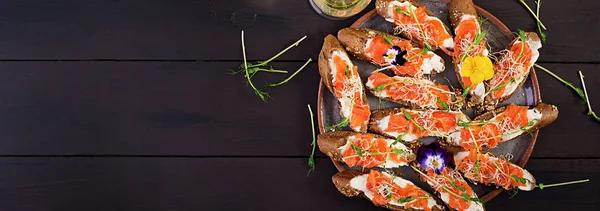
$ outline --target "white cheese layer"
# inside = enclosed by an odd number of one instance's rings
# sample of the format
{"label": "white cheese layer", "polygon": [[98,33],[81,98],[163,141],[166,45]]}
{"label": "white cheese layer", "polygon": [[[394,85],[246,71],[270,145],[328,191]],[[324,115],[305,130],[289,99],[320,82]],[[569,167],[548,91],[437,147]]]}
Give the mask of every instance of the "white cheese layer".
{"label": "white cheese layer", "polygon": [[[357,176],[351,179],[350,182],[350,186],[353,188],[363,192],[365,196],[371,200],[374,198],[374,193],[367,188],[366,186],[368,175],[369,174],[362,174],[364,175]],[[402,188],[404,188],[408,185],[414,186],[415,185],[411,182],[407,180],[403,179],[399,177],[395,177],[393,181],[395,183]],[[436,201],[431,197],[429,198],[428,199],[428,208],[432,208],[437,205]],[[390,204],[398,206],[403,206],[409,202],[403,203],[399,203],[393,200],[388,203]],[[382,172],[386,176],[390,177],[392,176],[384,172]],[[422,209],[424,208],[419,208]]]}
{"label": "white cheese layer", "polygon": [[[408,154],[402,155],[405,156],[414,156],[414,154],[411,149],[410,149],[406,146],[403,144],[392,139],[385,139],[386,142],[389,147],[393,150],[397,150],[397,149],[405,151]],[[408,163],[404,162],[399,163],[394,161],[390,159],[386,159],[385,163],[382,164],[377,167],[386,168],[395,168],[408,165]],[[338,151],[343,154],[344,152],[350,148],[351,148],[351,142],[355,141],[357,137],[353,136],[349,136],[347,140],[346,144],[338,148]]]}
{"label": "white cheese layer", "polygon": [[[423,73],[424,74],[440,73],[441,71],[442,73],[445,68],[445,66],[441,57],[438,55],[428,50],[427,54],[432,56],[429,58],[425,58],[422,63],[420,69]],[[368,39],[363,50],[363,51],[368,52],[368,51],[371,46],[373,39],[373,38],[369,39]],[[371,58],[376,55],[372,55],[367,53],[367,55]],[[404,58],[407,59],[407,57],[405,54]],[[405,63],[409,65],[409,62]]]}
{"label": "white cheese layer", "polygon": [[[482,211],[484,210],[483,206],[479,203],[478,203],[471,201],[470,200],[469,207],[464,210],[471,211]],[[446,204],[450,204],[450,193],[443,191],[444,192],[440,192],[440,196],[441,200],[445,202]],[[427,180],[427,183],[432,187],[434,187],[438,184],[433,183],[431,180]],[[476,195],[473,197],[477,197]]]}
{"label": "white cheese layer", "polygon": [[[464,21],[470,20],[473,19],[478,20],[476,19],[477,17],[472,15],[464,14],[461,18],[461,19],[458,25],[455,29],[455,33],[462,27],[461,23]],[[479,23],[477,22],[478,27],[479,27]]]}
{"label": "white cheese layer", "polygon": [[[365,44],[364,48],[363,49],[364,52],[368,52],[368,50],[371,46],[373,39],[374,38],[370,38],[370,40],[369,38]],[[370,58],[371,56],[372,58],[372,55],[368,54]]]}
{"label": "white cheese layer", "polygon": [[[418,8],[417,7],[413,5],[408,1],[401,2],[395,1],[388,3],[387,13],[387,17],[385,17],[385,20],[392,23],[395,23],[394,16],[395,12],[394,8],[398,6],[401,7],[406,8],[410,8],[410,10],[414,11]],[[452,38],[446,38],[441,45],[447,49],[452,50],[454,47],[454,43]],[[444,25],[442,21],[439,18],[435,17],[428,16],[427,19],[429,21],[434,21],[438,22],[442,25]],[[398,24],[401,27],[416,27],[414,26],[409,26]],[[407,29],[402,29],[405,30],[409,30]]]}
{"label": "white cheese layer", "polygon": [[[475,201],[470,201],[469,203],[469,207],[463,211],[483,211],[485,210],[482,205],[482,204],[474,202]],[[445,203],[449,204],[449,193],[445,192],[441,192],[443,193],[440,193],[440,197]]]}
{"label": "white cheese layer", "polygon": [[[507,141],[512,139],[526,132],[523,130],[527,130],[531,128],[541,119],[542,115],[542,113],[536,109],[529,109],[528,111],[527,109],[527,114],[528,122],[534,121],[532,122],[534,123],[530,126],[526,126],[522,129],[519,127],[507,131],[503,131],[504,136],[502,137],[502,141]],[[496,118],[497,117],[493,118],[496,119]]]}
{"label": "white cheese layer", "polygon": [[512,82],[509,81],[504,87],[504,93],[503,91],[502,97],[503,97],[507,96],[511,94],[517,89],[519,84],[524,80],[525,80],[525,78],[521,76],[517,77],[514,77],[515,80]]}
{"label": "white cheese layer", "polygon": [[[520,186],[518,187],[519,189],[529,191],[527,190],[532,190],[535,188],[535,184],[533,183],[535,180],[532,174],[523,168],[523,174],[522,178],[527,179],[528,181],[525,186]],[[469,151],[463,151],[455,154],[454,159],[455,162],[457,166],[461,163],[463,159],[469,155]],[[499,159],[495,157],[489,157],[489,159],[493,162],[495,162]],[[508,164],[513,165],[517,167],[519,167],[514,164],[510,163]]]}
{"label": "white cheese layer", "polygon": [[[421,79],[410,77],[395,76],[391,77],[394,81],[401,82],[388,87],[395,86],[401,86],[406,83],[434,87],[435,83],[427,79]],[[437,99],[431,96],[429,101],[423,104],[419,103],[420,106],[426,108],[437,108],[437,102],[433,99]],[[374,93],[377,97],[384,98],[392,97],[387,95],[386,90]],[[376,88],[373,83],[373,80],[369,79],[365,85],[372,90]],[[414,99],[403,98],[402,100],[412,103],[417,103],[418,101]],[[419,95],[427,94],[428,95],[431,93],[427,92],[420,92]]]}
{"label": "white cheese layer", "polygon": [[416,7],[413,5],[408,1],[401,2],[397,1],[394,1],[390,3],[389,2],[387,10],[388,12],[388,16],[386,19],[386,21],[394,23],[395,22],[394,17],[395,10],[394,8],[398,6],[401,7],[405,8],[409,8],[413,11],[415,11],[417,7]]}
{"label": "white cheese layer", "polygon": [[457,153],[456,153],[454,157],[454,160],[457,166],[460,165],[461,161],[470,154],[469,153],[468,151],[462,151]]}
{"label": "white cheese layer", "polygon": [[[387,131],[389,125],[390,115],[388,115],[377,121],[377,127],[381,129],[384,134],[397,138],[398,136],[402,135],[402,140],[408,142],[412,142],[417,140],[416,135],[408,133],[400,133],[392,131]],[[454,135],[458,135],[458,139],[460,139],[460,134],[459,129],[461,128],[457,126],[451,130],[447,133],[443,131],[431,131],[431,136],[442,136],[447,134],[451,136],[449,140],[453,141],[457,139],[451,137]],[[470,120],[461,112],[454,112],[452,111],[448,113],[456,114],[456,122],[467,122]],[[423,116],[428,115],[427,112],[422,112],[418,115]],[[428,125],[422,125],[428,129]]]}
{"label": "white cheese layer", "polygon": [[442,72],[445,68],[443,61],[440,56],[430,51],[426,54],[432,55],[430,54],[433,54],[433,56],[429,58],[424,58],[423,63],[420,68],[423,73],[426,74],[430,74],[433,72],[438,73]]}
{"label": "white cheese layer", "polygon": [[[527,114],[528,122],[529,122],[533,121],[533,125],[523,127],[524,130],[528,130],[534,126],[542,117],[542,113],[536,109],[529,109],[528,111],[527,109]],[[524,133],[526,132],[521,129],[521,127],[518,127],[511,130],[501,131],[503,135],[501,143],[502,142],[507,141],[519,136]],[[461,142],[461,133],[459,130],[449,134],[449,137],[448,142],[449,140],[452,144],[459,145]],[[493,118],[487,121],[493,122],[497,119],[498,115]],[[489,123],[492,124],[496,124],[500,126],[503,123],[499,123],[495,122],[497,123]],[[456,156],[455,159],[457,158]]]}
{"label": "white cheese layer", "polygon": [[[363,93],[363,88],[361,80],[359,74],[352,74],[349,78],[345,79],[341,79],[337,78],[335,73],[338,71],[347,71],[345,70],[339,70],[337,69],[333,60],[337,56],[338,56],[345,61],[351,72],[355,67],[346,53],[338,50],[333,52],[331,57],[329,60],[329,64],[332,71],[333,69],[332,79],[333,83],[339,80],[347,80],[344,84],[343,91],[341,92],[342,96],[337,98],[341,106],[340,114],[344,118],[351,117],[354,104],[354,93],[359,92]],[[355,128],[351,128],[357,131],[361,130],[360,126]],[[361,102],[363,96],[361,93],[360,98]]]}
{"label": "white cheese layer", "polygon": [[[528,44],[532,54],[531,58],[529,62],[529,65],[525,67],[524,71],[525,73],[529,72],[531,68],[535,63],[539,57],[539,53],[538,48],[539,50],[542,46],[541,41],[528,39],[526,42]],[[515,77],[515,82],[509,83],[505,86],[505,88],[504,92],[502,95],[502,98],[511,94],[516,90],[523,80],[526,80],[526,78],[522,76],[518,77]],[[517,45],[521,43],[521,41],[517,41],[512,45]]]}
{"label": "white cheese layer", "polygon": [[532,190],[535,188],[535,184],[531,182],[535,181],[535,180],[532,174],[525,169],[523,169],[523,174],[522,178],[527,179],[528,182],[527,182],[525,186],[520,186],[518,187],[519,189],[527,191]]}
{"label": "white cheese layer", "polygon": [[456,145],[460,145],[461,141],[461,133],[460,131],[456,131],[449,134],[449,136],[448,141],[452,144]]}
{"label": "white cheese layer", "polygon": [[471,88],[471,90],[469,91],[471,94],[480,98],[483,100],[483,96],[485,95],[485,88],[484,83],[480,83],[476,85],[475,88]]}
{"label": "white cheese layer", "polygon": [[[483,83],[479,83],[476,87],[471,87],[471,89],[469,92],[469,94],[479,99],[479,101],[483,101],[483,100],[485,93],[485,87]],[[478,29],[480,27],[478,22],[475,16],[471,15],[463,15],[460,22],[473,19],[477,22]],[[461,70],[461,65],[460,63],[457,67],[458,74],[462,77],[463,76]],[[489,55],[489,51],[486,47],[483,52],[483,56],[487,56]],[[461,24],[459,23],[458,27],[456,27],[455,32],[459,31],[460,27],[461,29]]]}
{"label": "white cheese layer", "polygon": [[452,50],[454,47],[454,43],[453,38],[448,38],[444,40],[442,46],[450,50]]}

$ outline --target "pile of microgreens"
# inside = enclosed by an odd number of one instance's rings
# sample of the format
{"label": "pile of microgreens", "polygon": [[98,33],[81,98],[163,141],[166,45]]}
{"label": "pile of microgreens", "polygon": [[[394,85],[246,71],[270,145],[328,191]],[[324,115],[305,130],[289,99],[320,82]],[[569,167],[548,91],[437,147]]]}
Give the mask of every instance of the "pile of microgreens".
{"label": "pile of microgreens", "polygon": [[[266,102],[268,98],[272,97],[265,91],[261,90],[253,83],[251,79],[256,73],[261,72],[278,73],[282,73],[286,74],[289,71],[274,69],[269,63],[293,47],[298,46],[298,44],[306,38],[305,36],[272,57],[267,60],[258,62],[254,64],[247,62],[246,57],[245,45],[244,40],[244,30],[241,33],[241,39],[243,58],[243,63],[239,65],[239,70],[235,71],[231,70],[229,74],[234,75],[244,72],[248,83],[252,88],[257,96],[259,96],[262,100]],[[282,85],[286,83],[299,73],[303,69],[313,60],[309,58],[302,66],[287,78],[279,82],[275,83],[267,83],[266,86],[269,87],[274,87]]]}
{"label": "pile of microgreens", "polygon": [[545,30],[546,30],[546,28],[541,21],[539,17],[540,17],[539,11],[540,13],[541,0],[539,0],[535,1],[537,8],[535,14],[533,11],[524,0],[519,0],[521,4],[523,4],[526,8],[532,15],[535,19],[537,23],[537,27],[540,34],[540,37],[542,41],[545,41],[546,39],[546,34],[542,31]]}

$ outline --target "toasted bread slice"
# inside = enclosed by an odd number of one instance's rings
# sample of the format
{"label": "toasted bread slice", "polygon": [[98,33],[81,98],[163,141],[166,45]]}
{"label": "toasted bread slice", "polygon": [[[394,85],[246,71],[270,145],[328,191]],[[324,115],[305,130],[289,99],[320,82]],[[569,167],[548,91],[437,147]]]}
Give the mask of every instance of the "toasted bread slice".
{"label": "toasted bread slice", "polygon": [[[416,77],[421,77],[426,74],[434,75],[443,71],[445,67],[443,59],[432,51],[424,50],[415,46],[410,40],[406,40],[383,32],[365,28],[343,28],[338,33],[339,41],[347,48],[345,49],[359,59],[381,66],[394,66],[390,69],[397,75]],[[399,54],[403,55],[401,57],[397,56]]]}
{"label": "toasted bread slice", "polygon": [[[433,50],[440,48],[449,50],[453,49],[454,45],[450,31],[446,25],[437,17],[423,6],[419,5],[416,1],[410,0],[377,0],[375,4],[376,8],[378,14],[385,18],[386,21],[393,23],[397,26],[396,31],[405,37],[410,39],[419,44],[423,47],[428,46]],[[415,15],[415,13],[421,13],[423,11],[425,12],[424,16],[419,15]]]}
{"label": "toasted bread slice", "polygon": [[369,104],[359,75],[357,67],[352,64],[352,62],[338,40],[332,34],[325,37],[323,46],[319,56],[318,65],[320,74],[323,82],[326,86],[338,99],[338,103],[341,117],[344,118],[344,122],[353,130],[359,132],[365,132],[367,129],[367,125],[370,114]]}
{"label": "toasted bread slice", "polygon": [[317,143],[320,151],[327,155],[336,161],[346,163],[349,167],[358,166],[364,168],[378,167],[385,168],[395,168],[406,165],[417,157],[410,148],[399,141],[381,136],[373,134],[360,133],[347,131],[336,131],[334,132],[329,132],[318,135]]}
{"label": "toasted bread slice", "polygon": [[421,169],[419,164],[413,164],[414,169],[419,177],[436,191],[437,196],[452,210],[463,211],[461,210],[480,211],[484,211],[485,209],[482,202],[459,172],[447,166],[437,173],[430,169],[426,170],[422,168]]}
{"label": "toasted bread slice", "polygon": [[464,15],[476,16],[478,15],[475,8],[474,4],[472,0],[453,0],[450,2],[449,9],[449,17],[450,23],[453,28],[457,28],[462,19]]}
{"label": "toasted bread slice", "polygon": [[[437,211],[445,210],[444,206],[430,194],[415,185],[411,182],[398,176],[394,176],[386,173],[375,170],[368,171],[350,170],[346,170],[333,175],[332,180],[337,189],[346,196],[351,197],[360,196],[368,199],[372,201],[374,205],[384,207],[391,210],[404,211],[413,211],[424,210],[426,207],[418,207],[422,204],[426,204],[430,210]],[[388,190],[388,192],[395,192],[399,195],[390,194],[385,196],[380,195],[379,191],[373,191],[366,187],[370,176],[372,181],[377,182],[379,187],[385,185],[384,189]],[[398,197],[401,193],[405,196]],[[392,187],[390,184],[394,184]],[[425,201],[424,203],[420,202]]]}
{"label": "toasted bread slice", "polygon": [[484,146],[488,148],[495,148],[497,144],[513,140],[518,137],[535,131],[552,123],[558,117],[558,110],[556,106],[540,103],[533,108],[511,104],[483,114],[475,118],[474,121],[467,123],[465,122],[460,125],[462,128],[458,131],[451,133],[446,141],[450,144],[463,147],[465,149],[470,149],[476,146],[473,140],[476,140],[477,146]]}
{"label": "toasted bread slice", "polygon": [[537,34],[533,32],[522,32],[508,47],[506,50],[500,52],[500,54],[495,62],[495,73],[493,77],[486,85],[486,95],[490,96],[494,105],[510,98],[518,88],[522,86],[526,80],[533,66],[539,57],[539,50],[542,46],[541,41]]}
{"label": "toasted bread slice", "polygon": [[[399,137],[404,141],[411,143],[424,136],[433,136],[444,137],[457,130],[457,124],[460,122],[466,122],[470,121],[469,117],[459,111],[420,110],[414,110],[403,108],[389,108],[385,109],[373,110],[369,124],[369,131],[372,132],[396,139]],[[404,113],[408,113],[414,121],[414,122],[407,120]],[[422,131],[418,126],[424,127]]]}
{"label": "toasted bread slice", "polygon": [[[469,98],[467,104],[468,107],[473,107],[477,112],[481,112],[493,109],[495,105],[485,98],[486,89],[484,82],[472,83],[471,77],[463,77],[462,68],[463,62],[468,59],[473,59],[479,57],[487,57],[489,53],[486,43],[486,39],[482,30],[476,10],[472,0],[454,0],[450,3],[449,10],[449,18],[455,34],[454,41],[455,49],[454,47],[453,61],[455,73],[460,84],[463,89],[468,89]],[[485,75],[491,78],[484,77],[484,81],[491,79],[492,75]]]}
{"label": "toasted bread slice", "polygon": [[494,185],[509,190],[516,188],[527,191],[533,190],[536,186],[536,181],[532,174],[519,166],[488,152],[479,152],[473,149],[474,150],[459,152],[455,154],[453,159],[457,170],[463,173],[464,177],[475,182],[490,185]]}
{"label": "toasted bread slice", "polygon": [[431,80],[423,78],[417,78],[396,76],[392,77],[386,75],[380,72],[376,72],[371,74],[366,83],[366,88],[376,96],[385,100],[391,101],[411,108],[424,109],[445,109],[458,110],[463,108],[464,104],[464,98],[461,94],[460,90],[451,91],[447,85],[439,84]]}

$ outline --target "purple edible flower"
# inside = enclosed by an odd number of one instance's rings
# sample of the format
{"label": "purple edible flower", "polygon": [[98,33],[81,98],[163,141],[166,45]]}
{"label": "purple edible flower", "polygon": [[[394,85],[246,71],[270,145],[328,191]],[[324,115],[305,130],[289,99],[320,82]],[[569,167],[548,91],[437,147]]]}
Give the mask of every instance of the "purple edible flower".
{"label": "purple edible flower", "polygon": [[431,169],[437,174],[441,174],[440,173],[447,164],[448,160],[448,151],[442,148],[438,145],[434,143],[427,146],[421,146],[418,151],[417,161],[424,170]]}
{"label": "purple edible flower", "polygon": [[392,47],[385,52],[387,53],[383,55],[384,61],[392,65],[404,65],[404,64],[406,61],[407,60],[402,57],[408,52],[402,50],[401,48],[397,46],[394,46]]}

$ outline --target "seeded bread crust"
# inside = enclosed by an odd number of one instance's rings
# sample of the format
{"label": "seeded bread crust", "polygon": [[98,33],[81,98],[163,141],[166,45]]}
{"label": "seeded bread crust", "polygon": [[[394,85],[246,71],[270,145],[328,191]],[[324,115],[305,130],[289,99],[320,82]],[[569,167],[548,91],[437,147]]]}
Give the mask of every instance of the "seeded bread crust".
{"label": "seeded bread crust", "polygon": [[[350,170],[346,170],[336,174],[331,178],[338,191],[348,197],[357,197],[355,196],[362,197],[368,199],[362,191],[355,189],[350,186],[350,182],[354,177],[370,173],[368,171]],[[398,211],[419,211],[418,209],[406,208],[402,206],[398,206],[389,204],[386,204],[381,206],[391,210]],[[440,206],[434,206],[432,210],[435,211],[440,211],[445,210],[445,208],[440,201],[436,198],[436,203]],[[379,204],[374,206],[380,206]]]}

